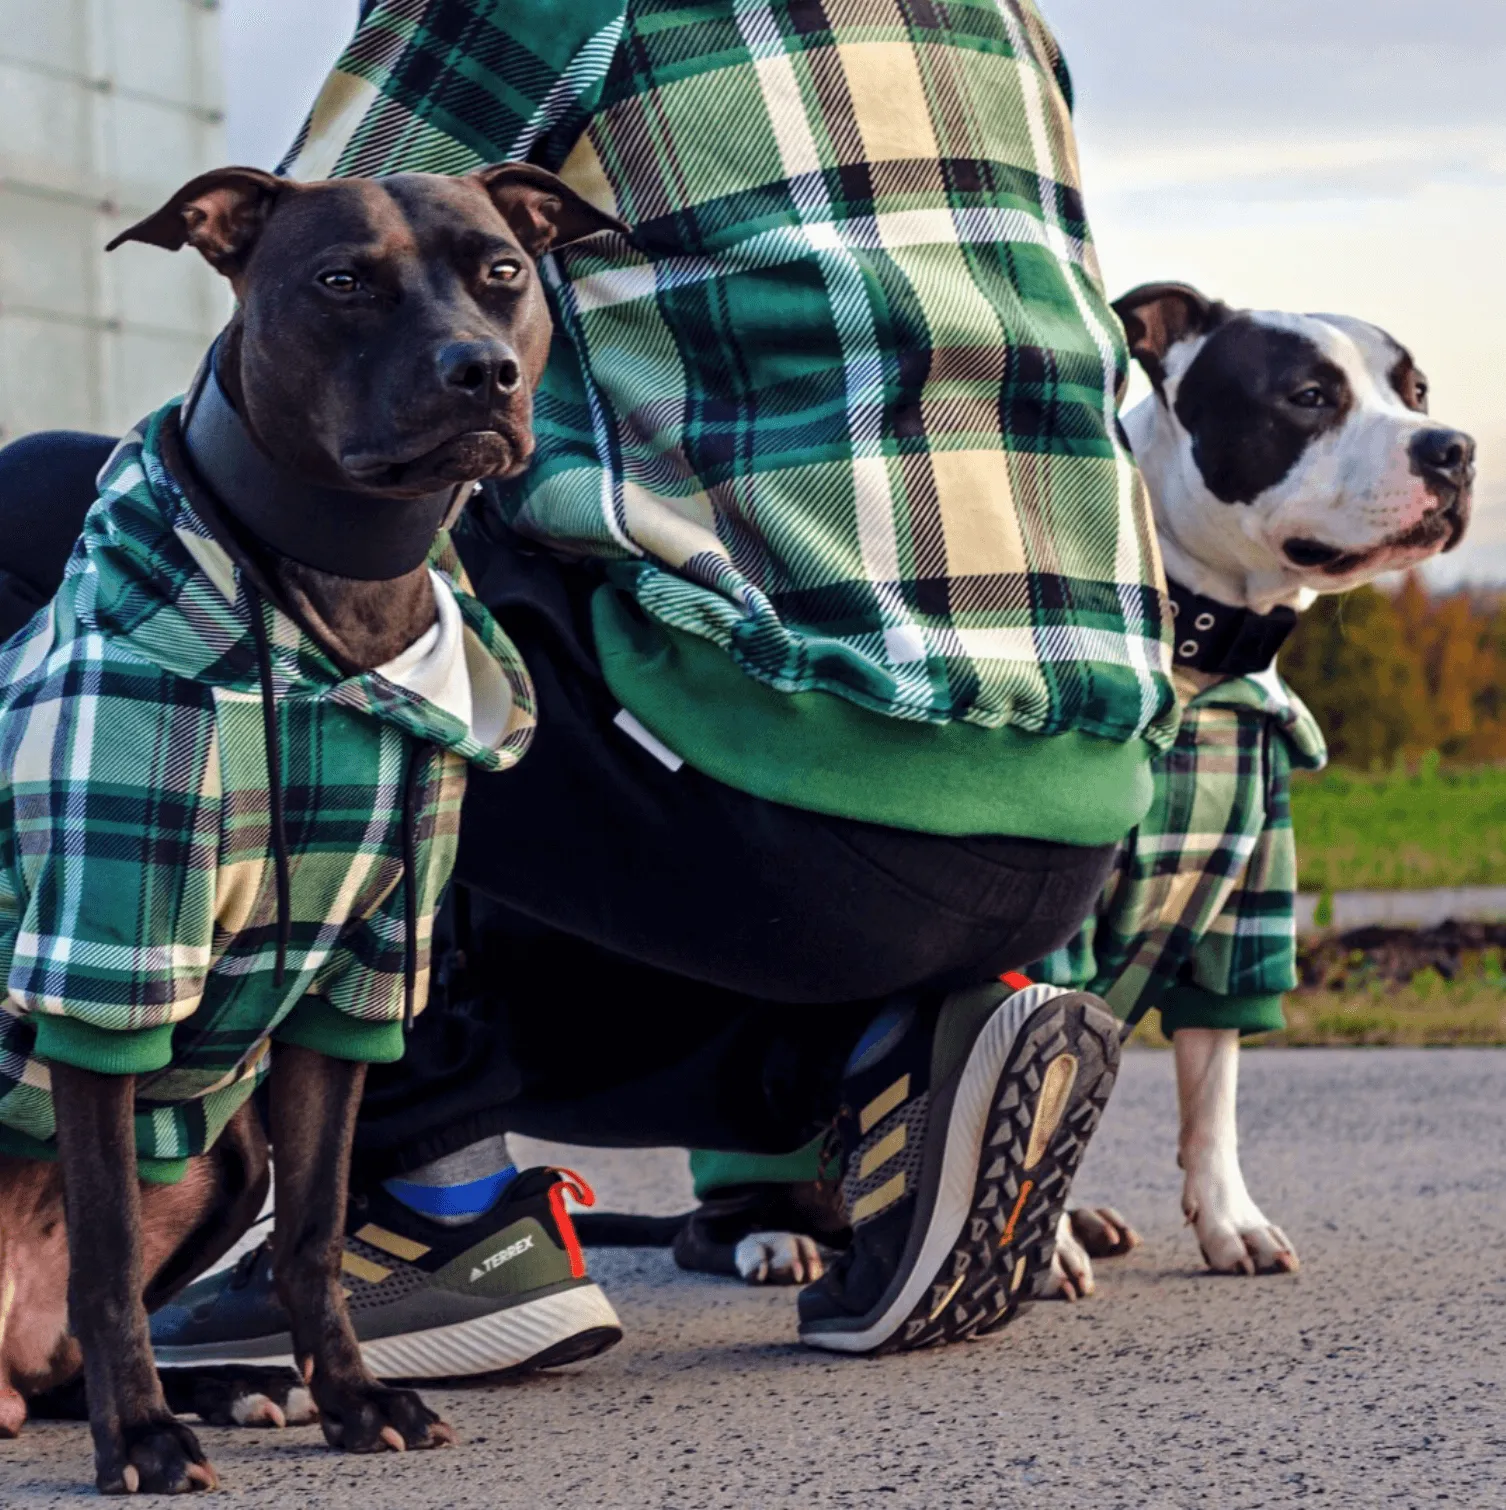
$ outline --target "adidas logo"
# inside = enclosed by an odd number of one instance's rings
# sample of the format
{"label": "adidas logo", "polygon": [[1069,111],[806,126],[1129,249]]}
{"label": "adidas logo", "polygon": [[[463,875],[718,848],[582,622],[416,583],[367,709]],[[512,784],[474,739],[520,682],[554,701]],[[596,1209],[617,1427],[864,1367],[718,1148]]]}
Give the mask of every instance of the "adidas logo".
{"label": "adidas logo", "polygon": [[509,1246],[487,1257],[480,1265],[473,1267],[469,1277],[469,1282],[473,1283],[532,1248],[534,1243],[534,1235],[528,1234]]}

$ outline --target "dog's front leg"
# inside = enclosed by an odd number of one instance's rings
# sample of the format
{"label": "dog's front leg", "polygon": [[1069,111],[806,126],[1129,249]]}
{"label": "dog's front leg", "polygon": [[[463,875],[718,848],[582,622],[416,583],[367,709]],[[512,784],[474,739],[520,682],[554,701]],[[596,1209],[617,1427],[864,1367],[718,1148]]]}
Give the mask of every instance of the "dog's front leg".
{"label": "dog's front leg", "polygon": [[1236,1030],[1183,1028],[1173,1036],[1180,1111],[1179,1163],[1184,1171],[1183,1211],[1196,1232],[1207,1265],[1218,1272],[1247,1274],[1295,1272],[1300,1266],[1294,1247],[1281,1229],[1268,1221],[1248,1193],[1238,1155],[1236,1108],[1239,1038]]}
{"label": "dog's front leg", "polygon": [[98,1484],[103,1493],[177,1493],[216,1487],[217,1479],[192,1432],[173,1418],[166,1405],[153,1361],[143,1298],[144,1278],[134,1131],[134,1076],[100,1074],[56,1063],[50,1069],[64,1188],[69,1256],[68,1302],[71,1327],[82,1348]]}
{"label": "dog's front leg", "polygon": [[290,1317],[296,1363],[307,1379],[327,1441],[336,1447],[359,1452],[439,1446],[454,1442],[454,1432],[410,1390],[385,1387],[366,1370],[346,1308],[340,1276],[352,1136],[365,1075],[365,1065],[333,1059],[294,1045],[280,1044],[275,1048],[271,1080],[271,1132],[277,1194],[272,1249],[277,1291]]}

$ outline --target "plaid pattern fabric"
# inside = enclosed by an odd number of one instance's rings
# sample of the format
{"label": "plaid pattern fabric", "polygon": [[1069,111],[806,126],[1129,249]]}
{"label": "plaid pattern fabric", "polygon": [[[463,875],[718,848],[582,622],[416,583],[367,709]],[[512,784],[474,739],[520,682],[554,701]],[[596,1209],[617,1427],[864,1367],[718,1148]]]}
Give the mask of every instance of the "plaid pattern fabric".
{"label": "plaid pattern fabric", "polygon": [[1326,762],[1325,742],[1311,714],[1275,671],[1223,681],[1190,698],[1175,745],[1152,762],[1156,796],[1145,820],[1121,842],[1114,873],[1095,912],[1072,943],[1031,969],[1032,978],[1089,990],[1103,997],[1122,1020],[1136,1022],[1174,985],[1189,984],[1220,997],[1271,995],[1294,989],[1296,859],[1291,820],[1289,780],[1292,768],[1318,769]]}
{"label": "plaid pattern fabric", "polygon": [[164,467],[156,446],[172,405],[122,442],[102,476],[102,491],[55,602],[0,650],[0,802],[0,967],[9,989],[0,1011],[0,1132],[29,1149],[54,1137],[48,1069],[35,1052],[40,1021],[62,1017],[114,1066],[137,1073],[136,1144],[142,1161],[173,1161],[207,1149],[268,1066],[268,1038],[311,999],[351,1022],[352,1057],[362,1057],[360,1025],[400,1022],[404,1003],[403,788],[410,758],[426,761],[417,834],[419,1001],[426,990],[432,913],[452,867],[467,765],[500,770],[520,757],[532,728],[532,692],[509,641],[462,587],[457,559],[443,539],[431,561],[451,578],[467,630],[507,674],[512,719],[496,748],[483,747],[460,720],[373,672],[345,678],[289,618],[262,602],[272,649],[291,882],[291,938],[284,986],[273,985],[277,903],[270,846],[267,754],[249,601],[237,572]]}
{"label": "plaid pattern fabric", "polygon": [[469,169],[485,161],[529,156],[632,225],[631,240],[603,235],[544,262],[558,335],[537,403],[538,452],[530,471],[504,493],[510,523],[557,548],[605,560],[651,617],[719,644],[750,674],[784,691],[823,689],[895,718],[1170,742],[1177,714],[1163,634],[1167,616],[1147,499],[1114,417],[1127,363],[1121,331],[1106,303],[1079,191],[1067,71],[1030,0],[378,0],[329,79],[287,165],[295,177]]}

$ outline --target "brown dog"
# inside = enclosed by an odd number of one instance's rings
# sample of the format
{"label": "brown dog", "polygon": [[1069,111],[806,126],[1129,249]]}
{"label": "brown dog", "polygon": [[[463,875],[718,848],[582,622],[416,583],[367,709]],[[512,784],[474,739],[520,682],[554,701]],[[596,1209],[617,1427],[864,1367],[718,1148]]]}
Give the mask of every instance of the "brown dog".
{"label": "brown dog", "polygon": [[[234,537],[236,565],[349,676],[386,664],[436,624],[435,586],[423,558],[437,528],[454,518],[477,479],[519,473],[532,455],[532,392],[547,359],[551,323],[534,260],[549,248],[616,225],[545,171],[505,164],[456,178],[422,175],[301,185],[242,167],[198,177],[155,214],[116,239],[198,250],[233,286],[239,306],[202,382],[181,429],[166,426],[161,455],[193,505]],[[58,1163],[0,1157],[0,1435],[14,1435],[26,1417],[25,1398],[84,1372],[100,1490],[182,1492],[217,1483],[193,1434],[171,1416],[152,1361],[146,1314],[222,1255],[251,1221],[267,1189],[266,1143],[248,1104],[175,1186],[137,1182],[135,1076],[50,1064]],[[365,1065],[279,1042],[270,1069],[270,1129],[279,1175],[273,1263],[299,1361],[330,1443],[356,1452],[442,1445],[454,1437],[413,1391],[383,1387],[365,1368],[347,1315],[338,1270],[351,1142]],[[247,468],[286,482],[301,506],[259,515],[229,499]],[[213,390],[243,450],[225,452],[215,434],[194,441]]]}

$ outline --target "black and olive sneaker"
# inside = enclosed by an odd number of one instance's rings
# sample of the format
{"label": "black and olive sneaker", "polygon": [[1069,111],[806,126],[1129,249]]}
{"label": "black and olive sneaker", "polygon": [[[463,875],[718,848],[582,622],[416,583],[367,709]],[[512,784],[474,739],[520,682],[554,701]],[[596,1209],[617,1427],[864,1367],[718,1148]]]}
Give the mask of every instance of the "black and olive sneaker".
{"label": "black and olive sneaker", "polygon": [[812,1347],[862,1354],[902,1351],[968,1338],[1008,1321],[1053,1256],[1056,1225],[1073,1177],[1113,1086],[1119,1058],[1119,1025],[1101,1001],[1092,995],[1006,977],[1003,983],[952,994],[941,1002],[888,1009],[867,1031],[846,1067],[837,1131],[844,1153],[843,1197],[853,1230],[851,1245],[824,1278],[802,1290],[799,1300],[800,1337]]}
{"label": "black and olive sneaker", "polygon": [[[341,1267],[351,1317],[367,1365],[378,1378],[423,1380],[502,1372],[518,1373],[590,1359],[622,1339],[622,1327],[610,1302],[591,1279],[564,1200],[567,1192],[586,1205],[594,1200],[586,1183],[569,1171],[538,1168],[518,1173],[487,1212],[462,1227],[446,1227],[429,1221],[381,1190],[351,1200]],[[292,1347],[287,1318],[273,1287],[268,1244],[245,1254],[236,1266],[200,1280],[151,1317],[152,1347],[160,1369],[236,1365],[292,1365]]]}

